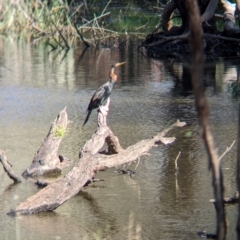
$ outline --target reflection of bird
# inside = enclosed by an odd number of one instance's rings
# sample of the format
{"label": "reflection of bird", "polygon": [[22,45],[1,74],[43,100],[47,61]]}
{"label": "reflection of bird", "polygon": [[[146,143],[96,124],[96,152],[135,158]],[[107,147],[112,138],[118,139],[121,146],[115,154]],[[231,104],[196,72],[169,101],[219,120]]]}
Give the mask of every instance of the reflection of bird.
{"label": "reflection of bird", "polygon": [[87,115],[84,122],[83,126],[86,124],[90,116],[92,110],[97,108],[101,106],[105,100],[109,97],[113,88],[114,84],[117,80],[117,76],[114,72],[115,68],[125,63],[126,62],[122,62],[116,64],[111,67],[109,75],[110,79],[110,80],[101,86],[94,94],[91,99],[87,109]]}

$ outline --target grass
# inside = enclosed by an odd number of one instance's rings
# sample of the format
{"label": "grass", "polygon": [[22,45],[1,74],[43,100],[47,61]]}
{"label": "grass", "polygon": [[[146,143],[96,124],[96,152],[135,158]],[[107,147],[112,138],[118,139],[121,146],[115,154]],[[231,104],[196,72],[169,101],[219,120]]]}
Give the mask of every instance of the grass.
{"label": "grass", "polygon": [[65,48],[69,48],[74,38],[84,37],[85,41],[96,43],[96,40],[109,37],[128,33],[131,34],[146,34],[153,31],[160,20],[159,11],[146,11],[129,3],[125,6],[111,7],[111,0],[105,3],[104,5],[94,1],[89,1],[89,6],[85,6],[83,3],[78,5],[73,1],[69,4],[67,0],[37,1],[32,0],[28,1],[23,0],[15,1],[8,1],[6,0],[2,2],[2,8],[0,20],[0,34],[7,35],[22,36],[32,40],[44,39],[53,49],[58,47]]}

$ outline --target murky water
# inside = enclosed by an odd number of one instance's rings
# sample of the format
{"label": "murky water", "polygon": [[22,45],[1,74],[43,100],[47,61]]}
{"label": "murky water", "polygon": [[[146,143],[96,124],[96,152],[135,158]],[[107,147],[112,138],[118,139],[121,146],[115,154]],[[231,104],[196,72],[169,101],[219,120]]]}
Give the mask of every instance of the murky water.
{"label": "murky water", "polygon": [[[53,212],[29,216],[8,217],[5,213],[39,190],[33,183],[23,180],[22,184],[14,185],[0,166],[0,239],[151,239],[199,239],[196,232],[201,231],[215,232],[215,208],[209,201],[213,196],[211,184],[211,175],[208,170],[208,160],[200,137],[191,88],[188,83],[189,75],[186,65],[169,59],[161,61],[151,60],[139,53],[134,45],[126,46],[120,50],[106,48],[98,50],[89,47],[84,53],[81,47],[70,50],[64,59],[64,52],[50,52],[48,48],[41,45],[35,46],[9,39],[0,40],[0,149],[4,150],[15,171],[19,176],[30,164],[34,154],[40,146],[58,112],[66,106],[71,122],[69,132],[61,143],[60,153],[76,161],[79,150],[96,129],[96,112],[93,113],[83,131],[81,127],[85,117],[85,111],[91,96],[95,89],[107,80],[109,68],[112,64],[121,61],[128,62],[116,71],[120,80],[114,87],[111,102],[108,124],[119,138],[121,145],[125,147],[152,136],[179,119],[187,123],[186,127],[172,131],[168,136],[176,136],[178,140],[170,146],[160,146],[151,150],[151,157],[142,157],[134,178],[116,174],[112,168],[96,175],[106,181],[91,185]],[[227,83],[236,79],[240,60],[230,59],[206,63],[204,78],[210,109],[210,121],[221,154],[237,138],[238,100],[232,99],[227,90]],[[236,143],[222,161],[225,184],[225,196],[232,196],[236,189]],[[228,239],[236,238],[235,229],[237,214],[237,206],[226,206],[228,225]],[[174,162],[180,150],[181,154],[178,161],[179,173],[175,175]],[[134,170],[135,164],[128,167]]]}

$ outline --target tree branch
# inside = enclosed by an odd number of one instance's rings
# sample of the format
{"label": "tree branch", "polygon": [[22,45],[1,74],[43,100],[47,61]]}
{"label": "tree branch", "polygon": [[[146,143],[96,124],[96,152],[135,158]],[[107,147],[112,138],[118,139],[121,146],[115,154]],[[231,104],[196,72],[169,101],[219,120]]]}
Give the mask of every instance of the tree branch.
{"label": "tree branch", "polygon": [[[225,239],[226,231],[225,213],[224,209],[223,198],[223,184],[221,166],[220,168],[218,152],[214,140],[208,121],[208,106],[207,101],[204,94],[203,87],[203,65],[204,61],[203,50],[203,35],[202,31],[201,22],[197,1],[185,0],[185,5],[189,15],[190,23],[190,36],[191,60],[191,72],[193,89],[195,97],[195,103],[198,115],[199,123],[201,127],[203,140],[206,147],[209,159],[209,163],[212,173],[212,182],[216,201],[217,221],[217,239]],[[209,3],[209,5],[216,4],[214,0]]]}

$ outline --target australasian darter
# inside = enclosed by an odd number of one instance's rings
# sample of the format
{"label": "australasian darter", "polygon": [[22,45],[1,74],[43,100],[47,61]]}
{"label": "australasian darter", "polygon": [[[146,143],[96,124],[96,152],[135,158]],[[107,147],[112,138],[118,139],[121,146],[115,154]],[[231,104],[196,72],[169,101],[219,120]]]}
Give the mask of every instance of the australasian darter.
{"label": "australasian darter", "polygon": [[110,95],[112,91],[114,84],[117,80],[117,76],[114,71],[116,67],[118,67],[125,63],[126,62],[122,62],[120,63],[116,63],[116,64],[111,66],[110,72],[109,74],[110,80],[104,84],[100,87],[98,89],[93,95],[88,106],[87,111],[87,115],[84,122],[83,127],[87,122],[93,109],[100,108],[100,111],[103,103]]}

